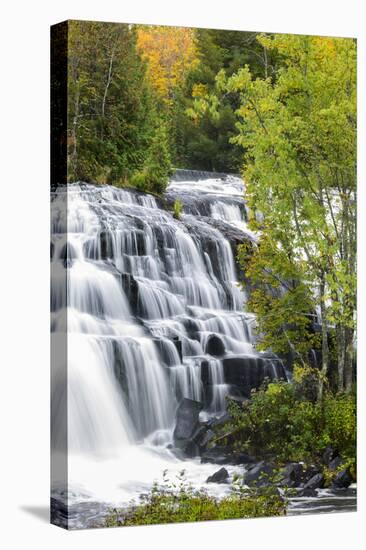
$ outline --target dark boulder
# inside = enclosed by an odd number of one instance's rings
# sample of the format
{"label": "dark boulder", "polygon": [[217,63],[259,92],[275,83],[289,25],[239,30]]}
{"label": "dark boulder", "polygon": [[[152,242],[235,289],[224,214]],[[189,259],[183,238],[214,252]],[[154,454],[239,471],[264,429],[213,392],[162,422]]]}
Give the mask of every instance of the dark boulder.
{"label": "dark boulder", "polygon": [[250,356],[230,356],[223,359],[224,374],[226,383],[231,384],[238,387],[244,397],[250,398],[251,390],[259,388],[264,379],[264,373],[263,362],[260,357]]}
{"label": "dark boulder", "polygon": [[229,476],[227,469],[223,467],[217,471],[212,475],[207,478],[206,482],[209,483],[227,483]]}
{"label": "dark boulder", "polygon": [[255,459],[249,455],[245,453],[238,452],[234,452],[231,456],[230,459],[229,464],[238,465],[245,464],[250,464],[255,463]]}
{"label": "dark boulder", "polygon": [[223,365],[225,381],[229,384],[237,388],[236,389],[243,398],[250,398],[252,389],[258,389],[266,378],[271,380],[286,379],[286,374],[283,365],[279,359],[273,359],[273,354],[262,354],[258,355],[233,355],[223,358]]}
{"label": "dark boulder", "polygon": [[210,429],[209,428],[207,424],[204,424],[200,425],[192,436],[192,440],[201,448],[205,448],[208,444],[215,437],[215,433]]}
{"label": "dark boulder", "polygon": [[319,469],[318,467],[314,465],[310,465],[304,470],[303,479],[304,485],[312,478],[317,474],[319,473]]}
{"label": "dark boulder", "polygon": [[342,470],[336,474],[335,478],[331,487],[332,491],[333,490],[347,489],[351,484],[353,480],[349,468],[347,467]]}
{"label": "dark boulder", "polygon": [[316,496],[316,489],[323,488],[324,484],[324,478],[323,474],[319,473],[318,473],[313,476],[310,479],[304,486],[302,490],[300,491],[299,496],[306,496],[310,497],[312,496]]}
{"label": "dark boulder", "polygon": [[181,320],[182,323],[187,332],[187,335],[191,338],[196,338],[197,335],[200,329],[199,323],[194,319],[190,317],[183,317]]}
{"label": "dark boulder", "polygon": [[329,464],[329,468],[331,471],[335,471],[336,470],[341,466],[342,462],[342,460],[340,456],[336,456]]}
{"label": "dark boulder", "polygon": [[215,433],[211,430],[207,430],[203,437],[200,440],[198,444],[199,444],[200,448],[205,448],[215,437]]}
{"label": "dark boulder", "polygon": [[299,486],[303,482],[304,469],[302,464],[298,463],[288,463],[281,471],[281,480],[279,484],[282,487],[287,487],[291,488]]}
{"label": "dark boulder", "polygon": [[201,455],[201,463],[208,463],[221,465],[222,464],[228,464],[229,460],[230,452],[229,448],[216,446],[211,448],[204,451]]}
{"label": "dark boulder", "polygon": [[315,489],[322,488],[324,485],[324,478],[323,474],[319,473],[317,473],[304,485],[304,489]]}
{"label": "dark boulder", "polygon": [[194,441],[190,440],[183,440],[185,441],[176,442],[179,449],[179,450],[182,454],[180,458],[194,458],[199,456],[200,455],[200,451],[199,447]]}
{"label": "dark boulder", "polygon": [[225,353],[225,347],[224,343],[220,337],[215,335],[210,335],[207,340],[206,347],[206,353],[213,356],[223,356]]}
{"label": "dark boulder", "polygon": [[215,417],[210,419],[207,424],[210,428],[216,428],[223,425],[227,423],[232,419],[229,413],[225,413],[219,417]]}
{"label": "dark boulder", "polygon": [[178,407],[176,414],[176,423],[174,431],[174,439],[176,442],[190,440],[199,426],[199,414],[203,407],[202,403],[190,399],[184,398]]}
{"label": "dark boulder", "polygon": [[250,486],[254,485],[258,487],[262,487],[270,484],[269,479],[274,473],[274,466],[271,464],[264,461],[260,461],[260,462],[254,465],[245,473],[243,483]]}
{"label": "dark boulder", "polygon": [[202,234],[200,234],[200,239],[206,254],[210,257],[210,266],[213,271],[215,276],[220,280],[222,279],[222,275],[220,266],[221,264],[220,252],[220,248],[215,237],[213,240],[211,235],[206,238],[202,238]]}
{"label": "dark boulder", "polygon": [[322,456],[322,460],[325,465],[329,465],[331,461],[339,455],[338,451],[332,447],[328,446],[325,450]]}
{"label": "dark boulder", "polygon": [[225,447],[216,446],[210,448],[203,451],[201,455],[201,463],[209,463],[221,465],[223,464],[238,465],[245,465],[254,463],[255,459],[249,455],[245,453],[237,452],[233,452],[231,448]]}

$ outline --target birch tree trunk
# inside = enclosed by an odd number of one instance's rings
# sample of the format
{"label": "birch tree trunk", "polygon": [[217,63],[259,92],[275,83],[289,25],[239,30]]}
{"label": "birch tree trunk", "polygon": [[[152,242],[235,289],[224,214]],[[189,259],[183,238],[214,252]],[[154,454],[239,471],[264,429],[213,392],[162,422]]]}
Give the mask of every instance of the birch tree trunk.
{"label": "birch tree trunk", "polygon": [[102,120],[101,131],[101,138],[103,141],[104,137],[104,129],[105,109],[107,96],[110,85],[111,84],[112,76],[113,61],[115,52],[115,47],[113,47],[110,58],[107,77],[106,85],[104,91],[102,102],[101,115]]}
{"label": "birch tree trunk", "polygon": [[323,400],[324,388],[324,384],[327,377],[329,365],[329,355],[328,332],[326,311],[326,307],[324,299],[325,295],[325,275],[323,272],[320,278],[320,287],[319,285],[320,297],[321,323],[322,329],[322,363],[321,374],[319,382],[318,395],[318,399],[320,402]]}
{"label": "birch tree trunk", "polygon": [[71,168],[75,178],[77,171],[77,141],[78,137],[77,136],[78,122],[79,114],[80,92],[79,86],[77,86],[77,90],[75,96],[74,111],[74,115],[72,125],[71,135],[73,147],[72,146],[71,161]]}
{"label": "birch tree trunk", "polygon": [[345,332],[346,332],[345,343],[345,391],[350,392],[352,388],[353,380],[353,373],[354,349],[354,344],[353,340],[354,336],[354,330],[347,328]]}
{"label": "birch tree trunk", "polygon": [[345,370],[345,357],[346,353],[345,332],[345,328],[342,326],[338,326],[336,330],[337,340],[337,351],[338,373],[338,392],[344,392]]}

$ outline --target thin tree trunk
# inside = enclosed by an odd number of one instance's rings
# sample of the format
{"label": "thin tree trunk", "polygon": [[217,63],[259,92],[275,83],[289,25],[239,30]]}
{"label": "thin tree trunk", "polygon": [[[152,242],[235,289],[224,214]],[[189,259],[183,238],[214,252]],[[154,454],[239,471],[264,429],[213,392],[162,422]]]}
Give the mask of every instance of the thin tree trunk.
{"label": "thin tree trunk", "polygon": [[353,361],[354,357],[353,338],[353,330],[347,327],[345,330],[346,335],[345,336],[345,391],[350,392],[352,388],[353,380]]}
{"label": "thin tree trunk", "polygon": [[[352,211],[351,204],[351,195],[347,194],[342,201],[342,207],[343,253],[343,258],[347,266],[347,276],[352,277],[356,270],[356,245],[355,241],[356,227],[356,213]],[[344,388],[346,392],[350,392],[353,384],[353,363],[355,355],[353,344],[355,329],[349,326],[344,326],[344,353],[345,357],[344,376]],[[350,323],[350,317],[354,316],[354,311],[356,307],[356,296],[345,288],[343,298],[346,317]]]}
{"label": "thin tree trunk", "polygon": [[112,73],[113,62],[114,56],[115,48],[112,49],[111,55],[109,64],[107,80],[103,95],[101,112],[102,118],[101,138],[103,141],[104,135],[104,127],[105,109],[106,101],[109,87],[111,83]]}
{"label": "thin tree trunk", "polygon": [[320,306],[321,314],[322,336],[322,365],[321,374],[319,382],[318,395],[318,400],[321,402],[323,399],[324,389],[324,385],[327,378],[329,365],[329,354],[328,335],[326,313],[326,306],[324,301],[325,293],[325,277],[323,272],[320,281]]}
{"label": "thin tree trunk", "polygon": [[267,51],[266,47],[263,48],[264,52],[264,60],[265,76],[266,80],[268,77],[268,64]]}
{"label": "thin tree trunk", "polygon": [[77,145],[77,134],[78,124],[79,112],[80,94],[80,90],[78,85],[77,87],[75,97],[74,114],[71,134],[73,147],[71,157],[71,166],[73,174],[73,179],[77,179],[77,152],[78,154]]}
{"label": "thin tree trunk", "polygon": [[338,392],[344,392],[345,370],[345,358],[346,352],[345,331],[345,327],[339,326],[336,331],[337,337],[337,347],[338,351],[337,355],[338,367]]}

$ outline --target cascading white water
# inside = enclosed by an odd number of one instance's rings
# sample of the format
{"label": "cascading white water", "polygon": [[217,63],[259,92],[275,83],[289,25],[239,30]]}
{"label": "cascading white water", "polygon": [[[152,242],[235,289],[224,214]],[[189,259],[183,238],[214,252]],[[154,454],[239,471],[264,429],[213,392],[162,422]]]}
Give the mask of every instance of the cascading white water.
{"label": "cascading white water", "polygon": [[211,214],[213,218],[220,219],[230,222],[239,222],[243,221],[243,217],[242,212],[237,204],[227,204],[221,201],[215,201],[211,206]]}
{"label": "cascading white water", "polygon": [[223,411],[225,407],[225,398],[228,394],[230,389],[229,385],[225,383],[223,370],[221,360],[219,359],[210,359],[208,373],[209,371],[209,383],[212,389],[212,395],[209,406],[208,410],[212,413],[219,413]]}
{"label": "cascading white water", "polygon": [[[243,185],[239,178],[230,178],[225,182],[215,179],[198,182],[172,182],[167,193],[183,197],[184,213],[178,221],[152,197],[141,193],[104,186],[75,184],[56,190],[52,205],[52,328],[54,337],[68,331],[68,437],[70,457],[70,483],[76,487],[84,481],[83,488],[73,491],[78,495],[92,489],[106,500],[120,499],[122,495],[112,497],[117,486],[124,489],[123,497],[137,493],[143,478],[146,488],[168,463],[179,466],[179,462],[170,451],[177,404],[184,397],[203,402],[205,418],[225,413],[225,397],[230,394],[231,386],[225,379],[224,360],[231,357],[257,357],[250,328],[254,317],[244,312],[245,294],[238,286],[234,256],[230,243],[221,231],[207,222],[207,207],[213,218],[232,224],[243,237],[252,235],[245,231]],[[54,433],[61,429],[57,409],[53,413],[52,424]],[[146,473],[131,471],[131,464],[145,464]],[[99,463],[89,463],[93,455]],[[57,378],[53,393],[58,393]]]}
{"label": "cascading white water", "polygon": [[69,418],[68,435],[68,447],[70,453],[78,452],[108,456],[115,454],[133,441],[134,437],[134,432],[125,407],[122,394],[115,383],[112,369],[113,359],[113,349],[110,341],[92,337],[85,334],[71,333],[68,338],[68,414]]}
{"label": "cascading white water", "polygon": [[[133,319],[127,299],[115,274],[107,269],[103,262],[86,258],[84,250],[94,257],[98,246],[98,235],[101,228],[99,218],[92,210],[89,202],[90,192],[84,192],[77,186],[69,186],[67,200],[67,242],[65,231],[65,219],[54,234],[55,245],[53,262],[57,267],[52,271],[62,275],[53,278],[52,285],[53,325],[56,332],[66,329],[59,323],[66,318],[62,311],[67,307],[68,359],[68,428],[69,450],[87,453],[93,452],[108,455],[117,452],[127,444],[157,429],[172,427],[175,402],[168,383],[168,378],[160,362],[157,351],[143,329]],[[114,370],[116,351],[123,357],[128,394],[118,384]],[[66,288],[64,282],[62,270],[66,270]],[[129,194],[125,193],[123,198],[129,200]],[[55,212],[55,220],[59,219]]]}

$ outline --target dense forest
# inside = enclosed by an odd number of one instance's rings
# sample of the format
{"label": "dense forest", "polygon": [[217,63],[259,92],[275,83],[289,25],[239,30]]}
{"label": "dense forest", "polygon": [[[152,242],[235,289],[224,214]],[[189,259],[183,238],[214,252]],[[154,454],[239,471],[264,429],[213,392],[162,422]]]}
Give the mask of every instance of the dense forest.
{"label": "dense forest", "polygon": [[[162,196],[174,168],[206,170],[242,175],[245,185],[245,198],[250,210],[249,228],[259,236],[255,245],[247,241],[237,247],[237,261],[241,268],[243,287],[250,281],[251,289],[247,308],[257,315],[258,348],[276,353],[291,365],[294,383],[266,384],[244,405],[230,404],[231,421],[217,434],[228,446],[259,456],[259,449],[283,463],[287,460],[317,462],[328,447],[341,456],[338,470],[322,472],[329,482],[343,469],[355,480],[356,410],[356,179],[356,40],[340,38],[266,34],[262,33],[70,21],[68,39],[68,180],[135,188]],[[175,218],[180,216],[181,205],[174,204]]]}
{"label": "dense forest", "polygon": [[[149,27],[73,21],[69,23],[68,62],[68,92],[69,96],[68,121],[68,170],[70,182],[76,179],[125,185],[135,177],[137,182],[156,176],[156,181],[145,184],[159,191],[159,181],[164,180],[172,165],[176,167],[231,172],[240,172],[243,162],[242,148],[232,140],[236,137],[237,110],[240,104],[238,94],[229,92],[222,94],[216,112],[202,112],[198,117],[194,108],[195,102],[216,90],[216,76],[221,70],[229,77],[248,63],[253,76],[266,78],[274,74],[279,55],[261,44],[253,32],[223,31],[167,27]],[[157,166],[164,171],[156,175]]]}
{"label": "dense forest", "polygon": [[[320,344],[323,364],[321,380],[325,380],[330,362],[337,361],[337,389],[351,391],[354,358],[356,231],[356,43],[351,39],[258,34],[251,32],[79,22],[69,22],[68,89],[68,179],[135,187],[158,194],[163,192],[173,167],[218,171],[243,174],[247,185],[246,198],[253,212],[260,211],[263,217],[251,220],[252,228],[261,231],[260,246],[255,250],[240,247],[240,261],[256,286],[250,305],[259,316],[264,349],[271,347],[276,352],[293,354],[300,364],[305,365],[309,350]],[[316,311],[320,314],[323,333],[314,333],[308,330]]]}

